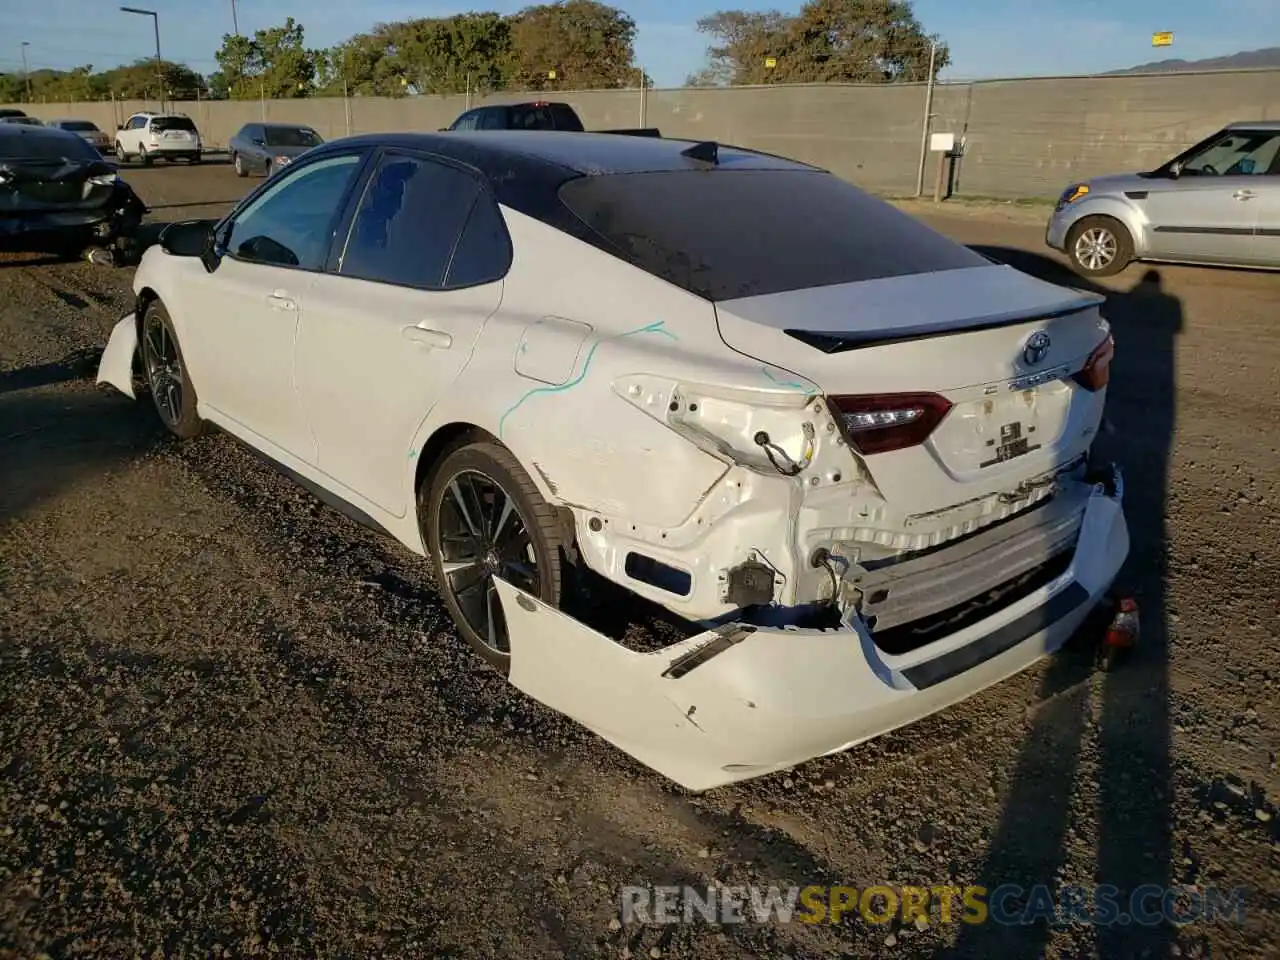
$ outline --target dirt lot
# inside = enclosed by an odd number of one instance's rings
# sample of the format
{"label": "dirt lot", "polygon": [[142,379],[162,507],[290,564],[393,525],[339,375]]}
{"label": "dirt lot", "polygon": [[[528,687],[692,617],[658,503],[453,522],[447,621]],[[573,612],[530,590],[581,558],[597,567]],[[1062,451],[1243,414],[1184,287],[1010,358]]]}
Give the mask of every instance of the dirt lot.
{"label": "dirt lot", "polygon": [[[325,509],[219,434],[180,448],[160,434],[152,409],[93,387],[96,353],[129,303],[130,270],[7,258],[0,273],[0,956],[646,957],[1051,957],[1276,956],[1280,941],[1276,750],[1280,749],[1280,489],[1280,276],[1164,267],[1156,285],[1133,267],[1114,282],[1108,307],[1120,345],[1109,405],[1116,432],[1104,441],[1126,468],[1134,551],[1125,579],[1142,601],[1144,634],[1139,659],[1112,676],[1095,672],[1086,643],[943,714],[841,756],[705,796],[688,796],[600,741],[509,688],[456,639],[419,560]],[[617,926],[623,884],[1074,885],[1247,887],[1244,924],[875,926],[849,916],[839,925]],[[129,172],[161,220],[218,214],[247,187],[224,165]],[[967,213],[924,215],[963,242],[1005,248],[1024,269],[1064,277],[1042,254],[1040,225]]]}

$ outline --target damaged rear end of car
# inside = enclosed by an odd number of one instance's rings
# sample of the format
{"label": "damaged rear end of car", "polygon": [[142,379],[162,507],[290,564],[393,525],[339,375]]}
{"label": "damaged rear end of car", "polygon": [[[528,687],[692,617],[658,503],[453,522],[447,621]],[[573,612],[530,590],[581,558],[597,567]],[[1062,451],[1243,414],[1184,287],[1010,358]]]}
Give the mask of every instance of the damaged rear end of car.
{"label": "damaged rear end of car", "polygon": [[0,246],[12,249],[77,253],[90,245],[108,246],[133,239],[147,209],[128,184],[119,178],[115,167],[77,134],[50,128],[13,128],[0,131]]}
{"label": "damaged rear end of car", "polygon": [[689,515],[680,526],[649,533],[638,523],[578,523],[578,547],[593,569],[706,627],[695,636],[658,652],[635,652],[504,582],[498,586],[511,637],[510,681],[690,790],[701,790],[760,775],[841,750],[935,712],[1029,666],[1067,641],[1109,589],[1129,551],[1119,470],[1094,461],[1114,346],[1098,297],[1041,282],[974,253],[825,172],[783,162],[777,169],[734,169],[733,158],[699,146],[697,170],[581,178],[560,192],[564,202],[621,260],[704,299],[726,350],[746,373],[733,382],[646,369],[612,378],[613,401],[632,405],[725,466],[720,480],[691,499]]}

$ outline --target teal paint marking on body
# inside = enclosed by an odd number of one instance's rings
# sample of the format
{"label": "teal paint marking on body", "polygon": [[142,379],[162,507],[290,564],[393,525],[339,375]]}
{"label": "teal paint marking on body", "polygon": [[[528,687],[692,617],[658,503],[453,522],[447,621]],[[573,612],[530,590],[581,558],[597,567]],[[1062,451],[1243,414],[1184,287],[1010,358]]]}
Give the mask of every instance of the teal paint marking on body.
{"label": "teal paint marking on body", "polygon": [[503,437],[506,419],[532,397],[542,394],[551,394],[564,392],[580,384],[585,379],[596,350],[601,344],[609,341],[622,339],[644,333],[655,333],[667,336],[673,340],[678,340],[677,336],[664,328],[664,321],[657,321],[651,324],[611,337],[600,339],[593,344],[586,357],[581,371],[577,376],[563,384],[551,386],[551,385],[533,388],[520,397],[500,418],[498,430],[499,440]]}
{"label": "teal paint marking on body", "polygon": [[766,367],[763,365],[760,369],[769,380],[777,386],[794,389],[807,390],[807,385],[795,381],[785,380],[781,380],[777,377]]}

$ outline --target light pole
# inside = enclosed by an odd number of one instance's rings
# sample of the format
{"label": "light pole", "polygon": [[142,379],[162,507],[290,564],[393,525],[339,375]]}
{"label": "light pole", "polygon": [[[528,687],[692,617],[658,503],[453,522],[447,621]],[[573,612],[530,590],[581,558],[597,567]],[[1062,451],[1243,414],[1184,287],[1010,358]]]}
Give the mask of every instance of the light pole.
{"label": "light pole", "polygon": [[122,12],[144,16],[150,16],[153,20],[156,51],[156,58],[157,78],[159,86],[158,97],[161,111],[164,109],[164,96],[165,92],[160,45],[160,37],[158,25],[158,14],[154,11],[123,6],[119,8]]}
{"label": "light pole", "polygon": [[31,83],[26,54],[26,48],[31,44],[27,41],[22,41],[20,45],[22,59],[27,101],[29,104],[32,100]]}
{"label": "light pole", "polygon": [[924,114],[922,125],[922,135],[919,159],[916,191],[915,195],[918,199],[923,193],[924,177],[928,151],[930,122],[932,118],[932,110],[935,80],[934,79],[937,50],[938,45],[936,39],[931,39]]}
{"label": "light pole", "polygon": [[230,0],[231,12],[233,20],[233,34],[238,37],[239,36],[237,10],[237,0]]}

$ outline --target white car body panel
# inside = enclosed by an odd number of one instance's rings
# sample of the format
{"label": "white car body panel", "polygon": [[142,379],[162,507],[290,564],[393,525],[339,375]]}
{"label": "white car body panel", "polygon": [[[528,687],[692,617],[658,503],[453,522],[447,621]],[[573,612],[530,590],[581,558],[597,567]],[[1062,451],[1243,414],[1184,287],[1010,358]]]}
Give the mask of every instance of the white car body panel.
{"label": "white car body panel", "polygon": [[[134,279],[139,300],[164,300],[199,398],[198,413],[275,460],[317,491],[339,499],[420,555],[426,551],[414,504],[421,457],[442,431],[479,427],[510,449],[546,501],[572,520],[577,553],[591,570],[697,623],[730,623],[655,654],[636,654],[499,581],[510,634],[512,683],[690,789],[706,789],[834,752],[963,699],[1059,647],[1109,587],[1129,548],[1119,498],[1078,482],[1086,454],[1101,425],[1105,395],[1070,381],[1109,333],[1095,297],[1045,284],[998,264],[711,302],[505,205],[514,260],[503,280],[454,290],[426,291],[225,258],[211,274],[199,259],[148,249]],[[850,447],[830,396],[939,393],[952,407],[924,443],[867,456]],[[877,646],[873,633],[932,614],[1014,577],[1027,576],[1070,549],[1070,567],[988,617],[896,657]],[[770,569],[777,616],[858,595],[864,617],[847,613],[839,629],[746,626],[726,587],[730,572],[748,562]],[[1052,605],[1067,590],[1084,600],[947,680],[918,687],[906,677]],[[137,321],[131,314],[113,329],[98,375],[131,397]],[[663,676],[672,659],[744,629],[750,636],[674,681]],[[1013,421],[1037,437],[1025,452],[997,462],[985,460]],[[631,553],[671,569],[686,586],[632,576]],[[829,353],[786,332],[793,327],[811,335],[878,340]],[[1050,336],[1051,358],[1030,364],[1023,353],[1035,333]],[[964,544],[896,566],[888,561],[954,541]],[[820,550],[840,569],[811,562]]]}

